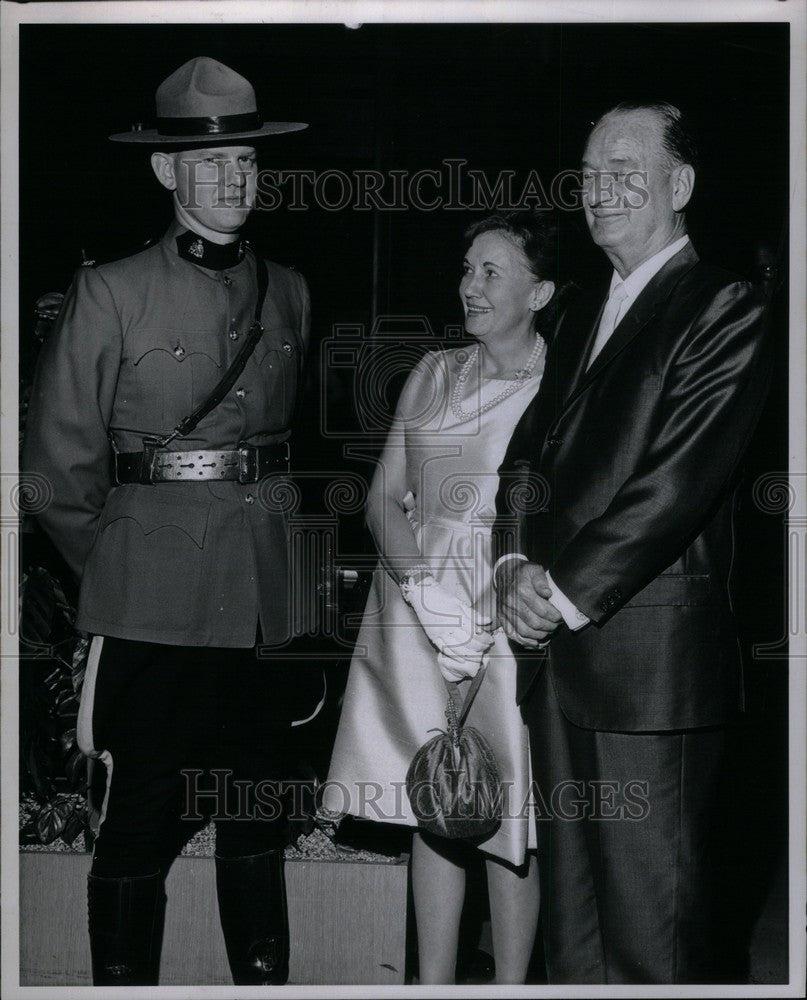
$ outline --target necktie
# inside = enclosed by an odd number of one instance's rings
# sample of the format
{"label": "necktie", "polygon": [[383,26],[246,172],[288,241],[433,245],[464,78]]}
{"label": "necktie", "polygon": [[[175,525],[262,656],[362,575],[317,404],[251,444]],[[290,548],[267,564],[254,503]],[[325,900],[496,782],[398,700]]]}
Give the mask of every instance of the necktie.
{"label": "necktie", "polygon": [[612,290],[605,306],[592,350],[587,365],[588,369],[607,342],[615,328],[621,307],[627,296],[623,283],[618,283]]}

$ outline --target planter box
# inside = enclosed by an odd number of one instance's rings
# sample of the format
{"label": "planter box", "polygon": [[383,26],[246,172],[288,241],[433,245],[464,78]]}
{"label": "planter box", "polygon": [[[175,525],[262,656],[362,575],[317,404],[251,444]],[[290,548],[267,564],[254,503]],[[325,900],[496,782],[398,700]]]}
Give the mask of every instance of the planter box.
{"label": "planter box", "polygon": [[[310,860],[292,860],[285,862],[291,938],[290,984],[353,984],[396,985],[404,982],[408,858],[392,863]],[[86,877],[91,863],[89,854],[22,852],[20,856],[20,984],[24,986],[63,986],[91,984],[86,914]],[[231,985],[231,981],[217,911],[214,864],[211,858],[178,857],[167,879],[168,900],[159,985]]]}

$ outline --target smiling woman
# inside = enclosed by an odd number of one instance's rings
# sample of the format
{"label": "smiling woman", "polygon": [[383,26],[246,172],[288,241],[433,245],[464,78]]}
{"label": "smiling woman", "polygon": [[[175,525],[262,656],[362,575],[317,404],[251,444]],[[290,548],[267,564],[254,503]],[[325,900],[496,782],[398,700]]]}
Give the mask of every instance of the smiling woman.
{"label": "smiling woman", "polygon": [[466,235],[470,242],[463,263],[463,275],[459,290],[464,309],[466,332],[479,342],[480,370],[489,377],[508,377],[524,368],[536,345],[535,325],[537,316],[554,295],[555,284],[544,276],[551,272],[548,249],[554,237],[554,228],[540,217],[527,213],[505,213],[492,215],[471,227]]}
{"label": "smiling woman", "polygon": [[[460,290],[468,333],[477,340],[476,348],[431,352],[413,370],[401,394],[396,417],[370,488],[366,517],[380,556],[352,663],[325,798],[326,807],[370,819],[417,825],[415,814],[401,794],[413,755],[445,719],[446,695],[461,702],[484,660],[488,670],[467,721],[490,741],[502,781],[505,814],[494,831],[472,841],[487,862],[497,983],[524,983],[534,939],[539,900],[535,829],[531,814],[528,736],[515,701],[516,664],[503,632],[493,624],[491,533],[500,464],[513,429],[540,387],[545,343],[535,324],[553,296],[554,228],[538,213],[510,212],[491,215],[469,229]],[[454,982],[469,847],[422,830],[413,837],[412,870],[421,984]]]}

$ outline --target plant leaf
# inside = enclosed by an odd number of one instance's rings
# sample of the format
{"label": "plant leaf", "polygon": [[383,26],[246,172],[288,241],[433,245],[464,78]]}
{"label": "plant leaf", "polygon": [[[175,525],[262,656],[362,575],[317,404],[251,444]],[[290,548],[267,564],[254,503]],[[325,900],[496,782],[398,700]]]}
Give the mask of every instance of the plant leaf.
{"label": "plant leaf", "polygon": [[41,799],[49,799],[53,793],[53,784],[48,772],[46,757],[41,747],[33,740],[26,746],[24,755],[26,768],[30,778],[37,797]]}
{"label": "plant leaf", "polygon": [[48,644],[51,635],[56,607],[53,578],[43,567],[36,566],[31,571],[23,583],[21,597],[20,630],[21,641],[30,646],[44,646]]}
{"label": "plant leaf", "polygon": [[58,716],[62,718],[73,717],[77,716],[79,709],[79,702],[75,695],[71,693],[60,695],[57,700],[56,709]]}
{"label": "plant leaf", "polygon": [[53,801],[45,804],[36,816],[35,823],[37,834],[41,843],[50,844],[61,835],[73,810],[73,803],[63,796],[57,796]]}
{"label": "plant leaf", "polygon": [[68,818],[64,828],[61,834],[61,839],[67,844],[72,845],[77,836],[83,831],[84,825],[83,817],[75,808]]}
{"label": "plant leaf", "polygon": [[83,685],[90,645],[90,641],[89,636],[82,634],[77,638],[73,653],[72,662],[72,683],[74,691],[78,696]]}
{"label": "plant leaf", "polygon": [[19,834],[19,841],[20,845],[26,845],[35,844],[40,842],[37,833],[33,819],[29,819],[20,829]]}
{"label": "plant leaf", "polygon": [[66,755],[72,752],[76,745],[76,728],[70,728],[63,732],[60,737],[60,743],[62,751]]}
{"label": "plant leaf", "polygon": [[44,683],[48,691],[56,695],[63,685],[63,668],[61,664],[56,662],[53,669],[44,679]]}
{"label": "plant leaf", "polygon": [[70,787],[74,789],[85,788],[87,783],[87,760],[81,750],[76,748],[67,761],[65,765],[65,771]]}

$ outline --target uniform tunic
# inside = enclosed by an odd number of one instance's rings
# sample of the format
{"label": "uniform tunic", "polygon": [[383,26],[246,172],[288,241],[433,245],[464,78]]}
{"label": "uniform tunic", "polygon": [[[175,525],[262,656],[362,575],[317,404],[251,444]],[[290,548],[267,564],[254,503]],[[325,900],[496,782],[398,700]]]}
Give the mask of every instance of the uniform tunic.
{"label": "uniform tunic", "polygon": [[[121,452],[140,452],[144,436],[167,434],[209,396],[237,354],[255,317],[258,262],[251,252],[225,271],[205,268],[180,255],[176,237],[184,231],[175,223],[160,243],[128,259],[77,272],[54,329],[43,348],[32,393],[24,452],[24,468],[48,477],[53,499],[38,518],[81,582],[77,626],[95,634],[88,659],[78,723],[78,745],[105,765],[106,787],[101,806],[90,809],[96,833],[92,874],[111,877],[149,874],[171,860],[190,831],[180,815],[192,805],[182,774],[214,770],[198,782],[205,789],[221,769],[251,788],[287,773],[280,736],[291,720],[309,715],[317,678],[299,683],[300,665],[255,657],[258,625],[264,642],[279,644],[308,626],[314,603],[291,599],[299,576],[289,557],[288,500],[294,493],[285,475],[271,476],[254,485],[212,481],[114,485],[113,444]],[[170,442],[173,450],[230,450],[243,442],[258,445],[288,440],[309,326],[309,299],[304,279],[293,271],[268,263],[268,287],[261,318],[265,331],[232,390],[188,437]],[[217,851],[245,857],[279,845],[285,836],[283,815],[234,814],[228,790],[212,813],[217,825]]]}
{"label": "uniform tunic", "polygon": [[[81,581],[77,626],[95,634],[177,645],[248,647],[254,644],[259,620],[264,642],[277,643],[310,627],[313,604],[306,595],[294,601],[288,550],[288,484],[275,475],[257,485],[220,482],[114,486],[110,431],[120,452],[140,451],[144,435],[167,433],[206,398],[234,359],[255,316],[257,260],[250,250],[238,264],[224,271],[209,270],[180,256],[174,238],[183,231],[175,222],[160,243],[122,261],[78,270],[53,331],[43,349],[33,389],[24,450],[24,467],[49,478],[53,500],[38,518]],[[261,318],[265,331],[236,386],[187,438],[173,440],[170,449],[235,449],[241,441],[258,445],[287,440],[297,394],[302,356],[309,332],[309,297],[304,279],[292,270],[268,262],[269,284]]]}

